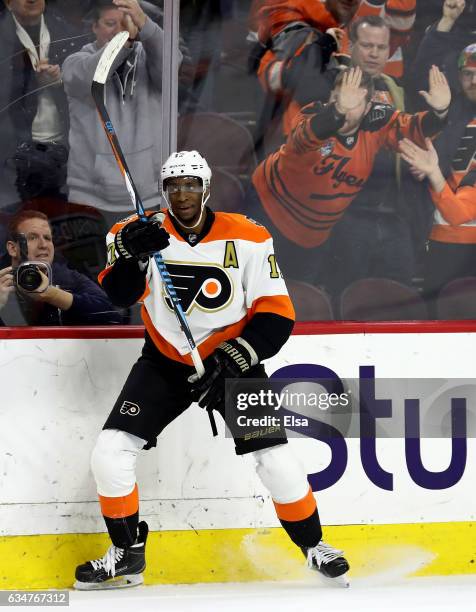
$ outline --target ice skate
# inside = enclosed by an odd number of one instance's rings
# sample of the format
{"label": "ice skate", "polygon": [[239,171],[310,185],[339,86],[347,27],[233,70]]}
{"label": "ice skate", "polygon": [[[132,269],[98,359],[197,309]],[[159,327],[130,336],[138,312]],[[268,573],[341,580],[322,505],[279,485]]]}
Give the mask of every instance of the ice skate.
{"label": "ice skate", "polygon": [[345,587],[351,586],[346,574],[349,569],[349,564],[343,555],[343,551],[335,549],[321,540],[315,547],[309,548],[302,547],[302,551],[307,558],[308,567],[323,576],[327,583],[334,586]]}
{"label": "ice skate", "polygon": [[76,581],[73,588],[80,590],[92,590],[122,588],[136,586],[143,583],[142,573],[146,567],[145,558],[145,548],[148,532],[148,524],[143,521],[138,524],[138,535],[137,542],[129,548],[124,549],[111,545],[105,555],[99,559],[89,561],[77,567],[75,573]]}

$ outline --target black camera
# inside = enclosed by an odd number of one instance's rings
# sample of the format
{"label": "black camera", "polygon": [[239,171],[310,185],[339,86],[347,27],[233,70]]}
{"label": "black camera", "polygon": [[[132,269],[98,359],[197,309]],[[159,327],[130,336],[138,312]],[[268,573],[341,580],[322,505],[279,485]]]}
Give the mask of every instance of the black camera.
{"label": "black camera", "polygon": [[17,237],[20,248],[20,265],[12,271],[15,285],[27,292],[35,292],[42,284],[45,275],[48,279],[48,287],[51,282],[51,278],[52,274],[50,264],[43,262],[28,261],[28,246],[26,236],[21,233]]}

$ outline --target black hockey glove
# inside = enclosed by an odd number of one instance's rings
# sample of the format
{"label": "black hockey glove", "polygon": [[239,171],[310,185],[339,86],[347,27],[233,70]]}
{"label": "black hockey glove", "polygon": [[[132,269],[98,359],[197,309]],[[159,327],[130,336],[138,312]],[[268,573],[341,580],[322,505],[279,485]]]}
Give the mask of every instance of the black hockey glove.
{"label": "black hockey glove", "polygon": [[205,409],[209,412],[222,406],[225,398],[225,383],[227,378],[236,378],[245,375],[257,361],[257,356],[250,353],[253,349],[248,350],[236,339],[231,339],[221,343],[214,351],[206,367],[204,375],[199,379],[196,374],[189,378],[191,385],[191,394],[193,401],[198,401],[200,407]]}
{"label": "black hockey glove", "polygon": [[162,213],[157,213],[148,218],[147,223],[138,219],[127,224],[115,235],[115,246],[120,256],[126,259],[134,258],[140,260],[146,259],[169,245],[169,234],[161,225],[165,217]]}

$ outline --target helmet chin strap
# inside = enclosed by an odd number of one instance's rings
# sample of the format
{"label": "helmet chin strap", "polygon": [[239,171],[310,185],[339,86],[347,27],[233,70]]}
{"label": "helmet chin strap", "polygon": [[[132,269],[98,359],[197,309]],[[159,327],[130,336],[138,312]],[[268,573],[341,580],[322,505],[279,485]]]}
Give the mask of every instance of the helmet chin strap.
{"label": "helmet chin strap", "polygon": [[187,225],[180,221],[177,217],[173,212],[170,202],[165,191],[162,192],[167,203],[168,208],[171,215],[177,222],[181,226],[185,229],[193,229],[199,226],[202,221],[204,212],[205,204],[208,200],[210,196],[209,192],[205,199],[203,192],[202,194],[202,198],[200,214],[198,221],[192,225]]}

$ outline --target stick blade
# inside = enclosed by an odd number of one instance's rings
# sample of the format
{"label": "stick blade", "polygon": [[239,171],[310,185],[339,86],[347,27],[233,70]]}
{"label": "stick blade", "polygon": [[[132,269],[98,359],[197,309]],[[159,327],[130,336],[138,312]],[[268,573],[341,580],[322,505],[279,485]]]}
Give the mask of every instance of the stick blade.
{"label": "stick blade", "polygon": [[95,82],[104,85],[108,77],[112,65],[117,56],[129,38],[129,32],[123,31],[116,34],[106,46],[103,51],[93,77],[93,83]]}

